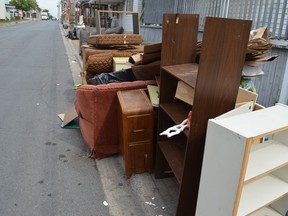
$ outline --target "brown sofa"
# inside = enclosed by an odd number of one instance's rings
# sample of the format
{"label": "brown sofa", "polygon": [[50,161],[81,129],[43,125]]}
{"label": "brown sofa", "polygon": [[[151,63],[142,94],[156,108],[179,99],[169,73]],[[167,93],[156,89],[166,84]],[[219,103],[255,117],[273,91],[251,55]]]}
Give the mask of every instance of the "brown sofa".
{"label": "brown sofa", "polygon": [[80,131],[85,141],[91,152],[90,157],[100,159],[119,152],[120,151],[118,125],[118,115],[117,111],[118,107],[117,94],[116,96],[117,91],[122,90],[146,88],[147,84],[155,84],[155,80],[148,80],[146,81],[139,81],[127,82],[113,83],[98,85],[83,85],[76,90],[75,108],[79,116],[80,122]]}

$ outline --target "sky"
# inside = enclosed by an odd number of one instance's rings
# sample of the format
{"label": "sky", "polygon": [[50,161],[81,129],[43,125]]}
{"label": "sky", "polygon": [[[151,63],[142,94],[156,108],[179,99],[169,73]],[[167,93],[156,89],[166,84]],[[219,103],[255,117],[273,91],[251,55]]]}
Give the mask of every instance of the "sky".
{"label": "sky", "polygon": [[38,4],[38,5],[42,10],[44,9],[48,9],[50,14],[55,17],[57,17],[58,13],[58,10],[57,5],[59,2],[59,0],[36,0]]}

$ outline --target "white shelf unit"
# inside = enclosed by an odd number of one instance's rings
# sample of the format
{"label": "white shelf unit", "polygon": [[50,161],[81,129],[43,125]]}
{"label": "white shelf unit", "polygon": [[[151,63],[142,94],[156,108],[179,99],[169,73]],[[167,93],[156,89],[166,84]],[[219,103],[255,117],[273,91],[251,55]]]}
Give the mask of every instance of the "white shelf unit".
{"label": "white shelf unit", "polygon": [[248,215],[259,216],[278,216],[280,215],[285,216],[288,210],[288,106],[280,104],[275,105],[275,106],[251,112],[241,114],[229,115],[209,120],[208,124],[200,184],[199,189],[196,216],[206,216],[210,215],[217,216],[229,215],[236,216],[244,216]]}

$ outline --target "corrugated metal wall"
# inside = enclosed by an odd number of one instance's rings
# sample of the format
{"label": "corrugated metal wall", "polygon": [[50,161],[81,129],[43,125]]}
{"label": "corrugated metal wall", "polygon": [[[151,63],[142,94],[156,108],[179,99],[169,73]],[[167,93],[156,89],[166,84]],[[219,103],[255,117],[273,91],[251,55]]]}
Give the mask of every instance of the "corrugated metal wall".
{"label": "corrugated metal wall", "polygon": [[[273,48],[269,54],[270,55],[280,55],[277,59],[271,62],[263,63],[261,67],[265,74],[265,75],[253,79],[258,93],[258,102],[263,105],[268,107],[273,105],[279,101],[281,95],[281,103],[288,104],[288,92],[283,92],[288,90],[285,86],[288,85],[288,78],[283,80],[284,76],[288,77],[288,42],[285,40],[288,40],[288,0],[173,0],[144,0],[145,5],[143,23],[147,25],[140,29],[144,39],[151,41],[160,42],[162,37],[161,30],[162,21],[163,13],[169,12],[178,13],[193,13],[200,14],[200,19],[199,28],[200,32],[203,30],[206,16],[224,17],[253,20],[253,29],[260,27],[267,26],[271,37],[277,42],[278,40],[282,42],[284,41],[284,48]],[[146,26],[151,24],[154,25],[150,28]],[[199,40],[201,40],[201,34],[199,34]]]}
{"label": "corrugated metal wall", "polygon": [[[258,77],[253,79],[258,95],[258,102],[266,107],[271,106],[278,102],[283,84],[288,85],[284,83],[283,82],[282,84],[288,57],[288,51],[285,49],[273,48],[269,53],[269,55],[279,55],[279,57],[273,61],[264,63],[261,65],[261,69],[264,71],[264,75]],[[287,104],[287,95],[286,97],[286,101],[280,101],[283,103]],[[287,94],[288,92],[286,92],[286,96]]]}
{"label": "corrugated metal wall", "polygon": [[253,28],[256,28],[264,26],[268,26],[271,36],[278,39],[288,39],[288,0],[145,0],[144,19],[144,24],[157,24],[162,25],[162,19],[163,13],[171,12],[176,13],[195,13],[200,14],[200,30],[203,28],[206,16],[210,16],[234,18],[253,20]]}
{"label": "corrugated metal wall", "polygon": [[163,14],[166,13],[172,13],[174,10],[174,4],[175,0],[158,0],[154,1],[150,0],[144,0],[144,3],[145,5],[143,13],[144,13],[144,23],[147,24],[160,24],[162,25]]}

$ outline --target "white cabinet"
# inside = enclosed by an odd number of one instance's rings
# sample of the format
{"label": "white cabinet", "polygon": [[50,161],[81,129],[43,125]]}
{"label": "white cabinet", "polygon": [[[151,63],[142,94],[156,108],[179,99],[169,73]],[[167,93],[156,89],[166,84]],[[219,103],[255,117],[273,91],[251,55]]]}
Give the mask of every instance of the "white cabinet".
{"label": "white cabinet", "polygon": [[209,120],[208,124],[202,170],[198,196],[196,215],[199,216],[243,216],[247,215],[260,216],[284,216],[288,210],[288,107],[279,103],[275,106],[256,111],[232,116],[229,115]]}

